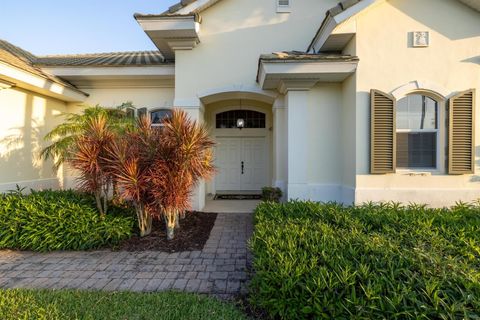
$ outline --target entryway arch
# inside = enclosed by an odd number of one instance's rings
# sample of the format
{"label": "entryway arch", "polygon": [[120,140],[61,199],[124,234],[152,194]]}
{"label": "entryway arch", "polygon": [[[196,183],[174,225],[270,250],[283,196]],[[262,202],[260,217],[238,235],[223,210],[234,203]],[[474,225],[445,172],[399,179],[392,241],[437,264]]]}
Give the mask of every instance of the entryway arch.
{"label": "entryway arch", "polygon": [[215,178],[207,184],[207,193],[215,194],[226,192],[240,193],[251,192],[259,192],[261,188],[271,184],[272,176],[272,105],[263,101],[254,100],[246,98],[236,98],[217,101],[205,105],[205,120],[216,143],[215,154],[215,163],[217,170]]}

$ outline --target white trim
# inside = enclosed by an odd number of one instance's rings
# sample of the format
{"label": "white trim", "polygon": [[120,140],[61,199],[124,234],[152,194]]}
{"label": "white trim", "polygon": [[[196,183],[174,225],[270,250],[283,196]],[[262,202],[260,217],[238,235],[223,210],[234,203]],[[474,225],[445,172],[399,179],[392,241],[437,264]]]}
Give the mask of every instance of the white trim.
{"label": "white trim", "polygon": [[0,62],[0,75],[6,78],[5,80],[9,82],[14,82],[17,86],[59,99],[59,100],[73,102],[81,102],[85,101],[88,95],[78,90],[75,90],[56,82],[54,82],[46,78],[31,73],[2,62]]}
{"label": "white trim", "polygon": [[0,79],[0,90],[3,90],[12,88],[12,87],[16,85],[13,82],[7,81]]}
{"label": "white trim", "polygon": [[197,0],[186,6],[174,12],[177,14],[183,14],[198,13],[210,7],[220,1],[221,0]]}
{"label": "white trim", "polygon": [[436,158],[437,162],[435,168],[408,168],[398,167],[396,173],[405,175],[406,174],[416,175],[429,174],[444,174],[447,170],[445,163],[446,157],[445,150],[447,147],[447,128],[445,123],[447,116],[447,98],[441,92],[446,92],[441,87],[425,81],[412,81],[395,90],[391,93],[395,98],[398,101],[412,94],[417,94],[429,97],[437,102],[437,129],[414,130],[402,129],[397,129],[397,132],[413,132],[436,133],[437,148],[436,153]]}
{"label": "white trim", "polygon": [[53,189],[59,189],[61,185],[60,179],[56,178],[49,178],[47,179],[40,179],[20,181],[14,182],[0,183],[0,193],[4,193],[12,190],[16,190],[17,185],[21,187],[21,188],[25,188],[24,192],[26,193],[30,192],[30,189],[36,190]]}
{"label": "white trim", "polygon": [[276,89],[283,93],[287,92],[289,87],[306,90],[312,87],[318,82],[322,81],[335,82],[341,82],[357,70],[358,61],[311,61],[274,61],[262,60],[259,67],[258,74],[258,81],[262,89],[267,90]]}
{"label": "white trim", "polygon": [[137,16],[136,19],[139,24],[152,41],[167,59],[173,60],[175,57],[175,50],[192,50],[196,45],[200,43],[199,33],[200,31],[200,24],[194,15],[188,16],[172,16],[164,15],[151,17],[147,16]]}
{"label": "white trim", "polygon": [[399,100],[409,94],[416,92],[422,92],[426,94],[430,93],[433,94],[432,98],[436,99],[440,99],[444,101],[448,99],[451,94],[449,90],[441,86],[431,82],[427,81],[422,81],[416,80],[407,83],[401,86],[390,92],[390,94],[394,96],[397,100]]}
{"label": "white trim", "polygon": [[480,188],[417,188],[411,187],[413,188],[357,188],[355,191],[355,204],[359,205],[368,202],[385,202],[389,201],[398,202],[408,205],[409,203],[426,204],[431,207],[435,207],[440,208],[453,206],[457,201],[470,202],[474,202],[480,198]]}
{"label": "white trim", "polygon": [[155,66],[120,66],[110,67],[91,67],[87,66],[83,67],[42,67],[43,70],[54,75],[67,78],[72,77],[80,77],[85,79],[92,78],[97,78],[104,77],[102,78],[115,77],[142,77],[144,76],[168,78],[174,78],[175,74],[175,64],[167,64],[169,65]]}

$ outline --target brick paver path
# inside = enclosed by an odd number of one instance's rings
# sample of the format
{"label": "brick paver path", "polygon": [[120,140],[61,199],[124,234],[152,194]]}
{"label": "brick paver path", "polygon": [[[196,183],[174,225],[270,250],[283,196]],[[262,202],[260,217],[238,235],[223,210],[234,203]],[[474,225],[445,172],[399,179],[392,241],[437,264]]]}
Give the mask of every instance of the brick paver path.
{"label": "brick paver path", "polygon": [[220,213],[217,218],[209,239],[202,251],[197,251],[174,253],[152,252],[114,252],[110,251],[37,253],[8,251],[0,251],[0,288],[38,288],[104,290],[110,291],[123,290],[147,292],[169,290],[181,290],[191,292],[213,294],[225,299],[245,292],[247,277],[247,260],[249,260],[246,243],[252,232],[252,214]]}

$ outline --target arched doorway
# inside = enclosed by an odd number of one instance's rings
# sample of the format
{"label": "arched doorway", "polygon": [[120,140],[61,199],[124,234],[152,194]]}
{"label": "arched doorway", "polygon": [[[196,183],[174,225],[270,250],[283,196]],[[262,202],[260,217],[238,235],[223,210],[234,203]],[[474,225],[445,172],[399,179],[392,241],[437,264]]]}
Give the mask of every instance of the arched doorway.
{"label": "arched doorway", "polygon": [[257,191],[267,185],[267,147],[266,114],[263,112],[245,109],[235,109],[221,112],[215,114],[216,122],[216,139],[217,143],[216,154],[217,176],[216,174],[215,184],[217,192],[228,191]]}
{"label": "arched doorway", "polygon": [[205,118],[211,129],[211,133],[216,142],[215,153],[215,164],[217,169],[216,177],[207,185],[207,191],[212,194],[233,193],[243,194],[249,192],[259,193],[262,188],[271,184],[272,140],[271,126],[272,120],[272,106],[264,102],[245,99],[233,99],[217,102],[206,105],[206,113]]}

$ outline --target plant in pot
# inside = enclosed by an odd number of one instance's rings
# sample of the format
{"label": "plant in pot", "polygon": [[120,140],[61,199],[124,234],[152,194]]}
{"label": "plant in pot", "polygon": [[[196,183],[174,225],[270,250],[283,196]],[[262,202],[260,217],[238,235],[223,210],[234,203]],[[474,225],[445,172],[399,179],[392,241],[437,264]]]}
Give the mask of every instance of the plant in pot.
{"label": "plant in pot", "polygon": [[283,195],[283,194],[280,188],[274,187],[265,187],[263,188],[262,189],[262,197],[263,201],[270,202],[274,202],[279,203]]}

